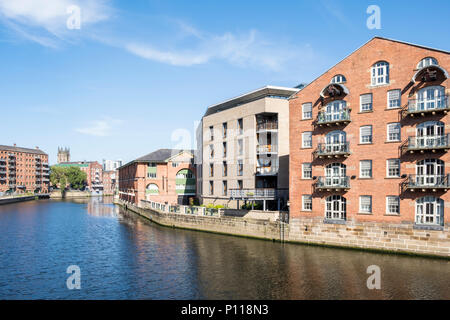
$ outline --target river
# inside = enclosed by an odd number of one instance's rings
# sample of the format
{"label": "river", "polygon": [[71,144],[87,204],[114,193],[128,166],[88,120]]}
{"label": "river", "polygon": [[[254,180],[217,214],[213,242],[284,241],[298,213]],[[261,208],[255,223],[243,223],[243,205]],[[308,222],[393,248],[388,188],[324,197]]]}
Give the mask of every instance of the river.
{"label": "river", "polygon": [[[112,204],[112,199],[107,197],[67,201],[41,200],[0,206],[0,299],[450,299],[450,261],[415,257],[279,243],[161,227],[147,221]],[[67,267],[77,265],[81,271],[81,290],[69,290],[66,285]],[[366,284],[368,276],[366,267],[377,264],[381,270],[381,289],[369,290]]]}

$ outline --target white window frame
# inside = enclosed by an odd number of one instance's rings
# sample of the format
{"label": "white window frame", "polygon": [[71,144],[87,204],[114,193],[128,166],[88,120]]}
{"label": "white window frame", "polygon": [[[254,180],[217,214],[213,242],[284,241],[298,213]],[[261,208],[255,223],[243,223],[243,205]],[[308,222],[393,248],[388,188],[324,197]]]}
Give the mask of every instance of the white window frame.
{"label": "white window frame", "polygon": [[[367,214],[371,214],[373,209],[372,208],[372,196],[370,195],[363,195],[359,197],[359,212],[362,213]],[[363,200],[368,200],[369,204],[364,204],[364,207],[363,204]]]}
{"label": "white window frame", "polygon": [[338,195],[333,195],[326,198],[325,207],[325,219],[330,220],[340,220],[345,221],[346,219],[346,198],[342,196]]}
{"label": "white window frame", "polygon": [[371,67],[371,85],[374,86],[389,84],[390,80],[390,74],[389,76],[390,68],[389,63],[385,61],[380,61],[376,63]]}
{"label": "white window frame", "polygon": [[346,79],[344,75],[340,74],[339,74],[337,75],[336,75],[332,78],[331,83],[334,84],[338,84],[345,83],[346,81]]}
{"label": "white window frame", "polygon": [[[426,196],[416,200],[415,207],[415,223],[418,225],[443,226],[444,220],[444,202],[442,199],[432,196]],[[429,221],[426,221],[428,217]]]}
{"label": "white window frame", "polygon": [[421,69],[428,66],[435,65],[439,65],[439,64],[436,58],[432,57],[425,57],[427,58],[423,58],[419,63],[418,62],[417,69]]}
{"label": "white window frame", "polygon": [[[400,142],[401,140],[401,124],[399,123],[391,123],[387,124],[387,141],[390,142]],[[398,130],[398,133],[395,132]]]}
{"label": "white window frame", "polygon": [[[396,216],[400,215],[400,197],[398,196],[387,196],[386,199],[386,214],[389,215],[396,215]],[[396,204],[395,205],[391,205],[390,203],[390,199],[395,199]],[[391,206],[394,206],[398,208],[398,212],[394,211],[391,210]]]}
{"label": "white window frame", "polygon": [[[372,144],[373,142],[373,126],[371,125],[367,125],[365,126],[361,126],[360,129],[360,144]],[[366,137],[369,137],[369,136],[363,136],[362,132],[364,128],[370,128],[371,134],[370,133],[370,141],[363,141],[364,139],[362,138]]]}
{"label": "white window frame", "polygon": [[[396,159],[387,159],[386,162],[386,176],[389,178],[399,178],[401,175],[401,164],[400,159],[394,158]],[[390,173],[391,169],[390,162],[392,161],[396,161],[398,164],[398,175],[391,175]],[[394,170],[393,168],[392,170]]]}
{"label": "white window frame", "polygon": [[[360,160],[360,178],[372,178],[373,176],[373,161],[371,160]],[[362,163],[370,163],[370,175],[363,175],[363,167]]]}
{"label": "white window frame", "polygon": [[[372,93],[367,93],[369,94],[364,94],[360,95],[360,112],[368,112],[373,111],[373,97]],[[363,103],[364,98],[367,98],[365,97],[370,97],[370,103]]]}
{"label": "white window frame", "polygon": [[[306,211],[311,212],[312,210],[312,195],[302,195],[302,211]],[[308,208],[307,209],[306,204],[309,204],[310,208]]]}
{"label": "white window frame", "polygon": [[[302,179],[304,179],[311,180],[312,178],[312,163],[303,163],[302,166]],[[305,172],[309,172],[310,173],[310,177],[307,177],[307,175],[305,175]],[[308,171],[304,170],[308,167],[308,165],[310,170]]]}
{"label": "white window frame", "polygon": [[[307,131],[302,133],[302,148],[312,148],[312,133],[311,131]],[[305,139],[308,135],[310,138],[311,139],[305,140]],[[309,142],[308,144],[304,143],[308,141]]]}
{"label": "white window frame", "polygon": [[307,120],[312,119],[312,103],[306,103],[302,104],[302,120]]}
{"label": "white window frame", "polygon": [[[389,90],[387,93],[387,109],[396,109],[401,108],[401,89],[395,89],[393,90]],[[390,96],[394,94],[394,93],[398,93],[398,98],[394,99]]]}

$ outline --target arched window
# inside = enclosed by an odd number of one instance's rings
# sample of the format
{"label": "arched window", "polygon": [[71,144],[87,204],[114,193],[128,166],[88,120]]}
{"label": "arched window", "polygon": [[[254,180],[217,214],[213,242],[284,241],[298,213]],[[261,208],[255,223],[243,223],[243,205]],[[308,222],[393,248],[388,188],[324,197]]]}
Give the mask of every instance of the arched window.
{"label": "arched window", "polygon": [[339,195],[334,195],[326,198],[325,215],[326,219],[341,220],[345,220],[346,218],[346,199],[343,197]]}
{"label": "arched window", "polygon": [[156,184],[152,183],[148,185],[147,184],[146,190],[146,194],[149,195],[158,195],[159,193],[159,188]]}
{"label": "arched window", "polygon": [[347,82],[346,81],[346,80],[345,76],[344,76],[340,74],[335,76],[334,76],[331,81],[331,83],[335,84],[339,84]]}
{"label": "arched window", "polygon": [[416,131],[415,146],[418,147],[430,147],[428,148],[444,146],[446,145],[446,138],[444,133],[445,131],[445,126],[443,122],[437,121],[429,121],[421,123],[417,126]]}
{"label": "arched window", "polygon": [[341,163],[333,163],[326,166],[325,177],[325,183],[327,187],[336,186],[340,186],[345,184],[346,174],[346,165]]}
{"label": "arched window", "polygon": [[435,65],[439,65],[437,60],[435,58],[431,57],[427,57],[427,58],[422,59],[417,66],[417,69],[421,69],[428,66]]}
{"label": "arched window", "polygon": [[347,108],[346,101],[340,100],[336,100],[326,105],[326,106],[323,111],[319,114],[319,121],[324,122],[328,122],[346,120],[348,119]]}
{"label": "arched window", "polygon": [[346,133],[343,131],[332,131],[325,136],[325,145],[326,151],[327,153],[334,152],[339,152],[344,151],[344,149],[346,145]]}
{"label": "arched window", "polygon": [[371,69],[371,84],[373,85],[377,85],[388,84],[389,82],[389,63],[388,63],[384,61],[381,61],[374,64]]}
{"label": "arched window", "polygon": [[446,108],[445,92],[445,88],[441,86],[431,86],[420,89],[417,94],[417,111],[421,110],[425,110],[442,109]]}
{"label": "arched window", "polygon": [[426,196],[416,200],[416,224],[427,225],[443,226],[444,222],[444,202],[442,199],[431,196]]}
{"label": "arched window", "polygon": [[176,176],[177,179],[194,179],[195,177],[192,171],[188,169],[183,169],[179,171]]}
{"label": "arched window", "polygon": [[416,165],[416,184],[419,186],[435,186],[443,184],[445,179],[445,165],[443,160],[437,159],[426,159],[419,161]]}

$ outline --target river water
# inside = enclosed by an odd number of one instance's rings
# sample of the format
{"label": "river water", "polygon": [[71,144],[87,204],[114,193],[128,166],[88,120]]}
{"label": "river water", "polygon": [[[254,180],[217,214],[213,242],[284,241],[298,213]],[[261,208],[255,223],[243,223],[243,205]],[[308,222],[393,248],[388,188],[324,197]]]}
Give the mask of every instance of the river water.
{"label": "river water", "polygon": [[[66,201],[42,200],[0,206],[0,299],[450,299],[450,261],[289,244],[284,244],[161,227],[153,224],[112,204],[112,198],[93,198],[89,199]],[[381,268],[381,290],[369,290],[366,283],[368,278],[367,267],[375,264]],[[70,275],[66,271],[70,265],[77,265],[81,271],[81,290],[69,290],[65,282]]]}

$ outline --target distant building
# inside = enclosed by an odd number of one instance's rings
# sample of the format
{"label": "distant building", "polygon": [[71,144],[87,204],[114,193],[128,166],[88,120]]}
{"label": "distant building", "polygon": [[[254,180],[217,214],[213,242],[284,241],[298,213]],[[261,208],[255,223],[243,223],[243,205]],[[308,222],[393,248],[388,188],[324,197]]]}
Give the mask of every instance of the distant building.
{"label": "distant building", "polygon": [[33,149],[11,146],[0,145],[0,193],[23,193],[28,192],[45,193],[49,191],[49,174],[48,155],[37,147]]}
{"label": "distant building", "polygon": [[87,181],[86,188],[90,191],[95,194],[103,194],[103,181],[102,183],[103,175],[103,169],[101,164],[96,161],[79,161],[77,162],[69,162],[61,163],[55,166],[66,167],[78,167],[87,174]]}
{"label": "distant building", "polygon": [[118,172],[117,170],[113,170],[111,171],[103,171],[103,194],[106,195],[112,195],[116,193],[118,186]]}
{"label": "distant building", "polygon": [[69,148],[65,148],[59,147],[58,150],[57,161],[58,165],[59,163],[63,163],[70,162],[70,150]]}
{"label": "distant building", "polygon": [[147,155],[132,161],[119,168],[119,197],[123,200],[139,205],[141,200],[152,200],[157,202],[173,204],[189,204],[189,198],[194,198],[196,194],[196,173],[194,165],[194,155],[192,150],[161,149]]}
{"label": "distant building", "polygon": [[103,170],[106,171],[112,171],[116,170],[120,167],[122,166],[122,160],[110,160],[104,159],[103,162]]}

